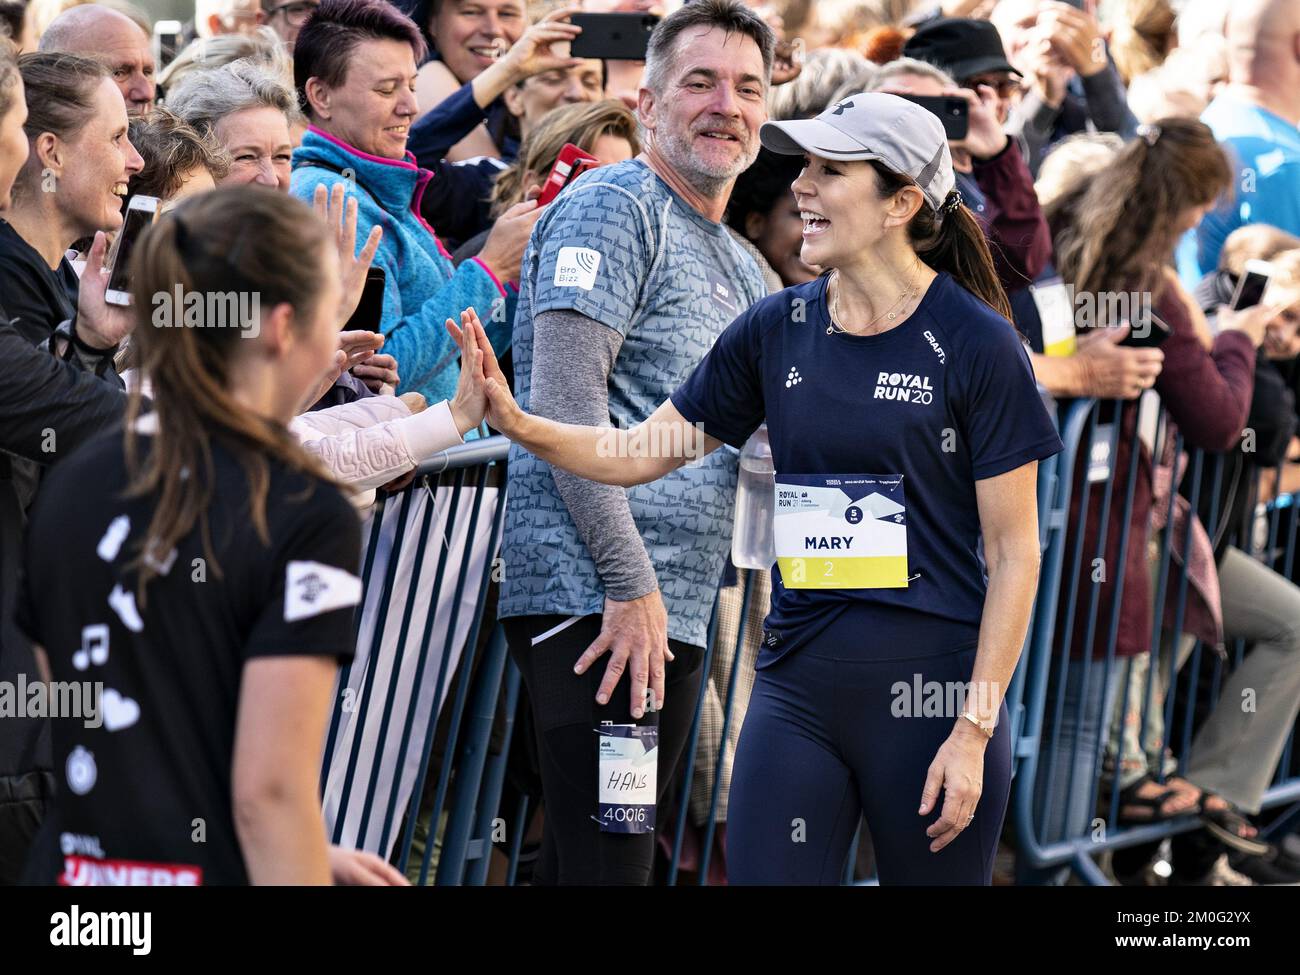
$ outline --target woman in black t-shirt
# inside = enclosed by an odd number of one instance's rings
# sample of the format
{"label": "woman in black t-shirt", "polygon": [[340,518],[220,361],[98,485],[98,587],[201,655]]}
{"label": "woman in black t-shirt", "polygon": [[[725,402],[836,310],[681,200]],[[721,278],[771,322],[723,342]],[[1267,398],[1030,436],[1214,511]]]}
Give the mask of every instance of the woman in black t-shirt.
{"label": "woman in black t-shirt", "polygon": [[144,414],[136,397],[124,436],[113,434],[87,445],[52,471],[34,511],[27,543],[27,576],[20,621],[46,654],[53,679],[102,685],[93,714],[53,720],[57,792],[27,874],[37,882],[186,884],[403,882],[393,870],[372,856],[328,848],[318,796],[320,755],[338,663],[352,656],[352,616],[363,589],[358,576],[359,526],[352,508],[285,428],[334,361],[340,288],[335,248],[324,224],[301,202],[267,188],[233,187],[192,198],[161,218],[134,249],[131,272],[141,370],[151,378],[154,413]]}
{"label": "woman in black t-shirt", "polygon": [[0,222],[0,289],[6,310],[20,331],[35,345],[48,340],[62,321],[72,319],[77,300],[78,278],[65,254],[78,239],[91,237],[98,231],[115,231],[122,226],[122,203],[130,177],[140,171],[144,162],[129,142],[126,106],[107,68],[92,59],[68,54],[38,53],[19,58],[28,112],[24,127],[29,145],[29,155],[14,184],[12,204]]}

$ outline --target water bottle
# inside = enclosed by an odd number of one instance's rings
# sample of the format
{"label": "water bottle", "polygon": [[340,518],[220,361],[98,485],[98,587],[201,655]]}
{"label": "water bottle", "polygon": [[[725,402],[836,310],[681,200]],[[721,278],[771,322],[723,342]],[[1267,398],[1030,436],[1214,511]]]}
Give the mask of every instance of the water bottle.
{"label": "water bottle", "polygon": [[762,424],[747,441],[740,455],[732,549],[732,561],[738,568],[768,570],[775,561],[774,532],[775,486],[775,473],[766,424]]}

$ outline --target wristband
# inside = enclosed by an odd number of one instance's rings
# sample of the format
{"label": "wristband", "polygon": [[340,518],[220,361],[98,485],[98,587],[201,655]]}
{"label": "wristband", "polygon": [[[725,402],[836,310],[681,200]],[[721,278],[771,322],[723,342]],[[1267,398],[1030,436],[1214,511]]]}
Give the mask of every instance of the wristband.
{"label": "wristband", "polygon": [[74,317],[68,322],[68,334],[72,343],[81,351],[88,355],[111,358],[119,350],[120,342],[110,347],[99,347],[93,346],[81,339],[77,331],[78,312],[74,312]]}

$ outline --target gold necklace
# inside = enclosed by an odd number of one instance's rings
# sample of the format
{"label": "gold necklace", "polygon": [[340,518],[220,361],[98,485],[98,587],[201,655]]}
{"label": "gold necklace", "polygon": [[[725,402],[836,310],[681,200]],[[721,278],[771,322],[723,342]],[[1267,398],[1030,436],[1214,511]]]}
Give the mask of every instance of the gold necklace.
{"label": "gold necklace", "polygon": [[[894,311],[901,305],[905,308],[908,301],[918,293],[919,289],[917,282],[912,282],[884,314],[876,317],[867,324],[866,329],[869,330],[880,321],[885,320],[891,322],[895,321],[902,310]],[[840,288],[837,286],[831,296],[830,313],[831,321],[827,328],[826,332],[829,336],[837,330],[842,333],[863,336],[874,334],[869,331],[865,331],[861,333],[851,333],[838,323],[839,316],[838,301]],[[834,280],[830,283],[838,285],[838,268],[833,273]]]}

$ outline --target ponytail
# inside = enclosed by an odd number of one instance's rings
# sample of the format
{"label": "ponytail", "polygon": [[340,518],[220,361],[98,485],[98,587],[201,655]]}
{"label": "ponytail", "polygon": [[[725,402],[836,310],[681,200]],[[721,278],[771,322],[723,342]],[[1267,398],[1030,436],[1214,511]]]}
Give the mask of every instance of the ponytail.
{"label": "ponytail", "polygon": [[909,235],[918,256],[933,270],[946,272],[961,286],[985,302],[992,309],[1009,320],[1013,317],[1009,300],[997,274],[989,246],[983,231],[971,210],[961,202],[960,195],[954,191],[935,225],[935,212],[925,206],[909,226]]}
{"label": "ponytail", "polygon": [[305,327],[316,315],[327,228],[303,203],[285,194],[256,186],[238,186],[193,197],[163,217],[140,240],[131,257],[132,296],[137,322],[132,338],[142,372],[150,380],[156,427],[148,457],[140,458],[137,425],[143,406],[139,389],[133,392],[128,407],[125,437],[129,497],[156,496],[152,519],[131,568],[138,572],[138,599],[143,600],[146,583],[161,572],[178,542],[199,524],[205,556],[218,577],[207,515],[213,489],[212,440],[239,458],[250,488],[248,516],[261,541],[270,543],[265,504],[270,478],[268,458],[322,477],[320,466],[284,426],[247,409],[231,391],[237,351],[251,322],[193,321],[191,302],[178,309],[177,299],[197,295],[202,302],[200,317],[219,300],[229,317],[234,303],[257,314],[284,302],[293,306],[296,322]]}
{"label": "ponytail", "polygon": [[[997,275],[990,250],[982,229],[971,211],[961,201],[960,193],[954,190],[948,197],[941,209],[937,211],[926,201],[907,226],[909,241],[919,258],[933,270],[949,274],[956,283],[986,303],[990,308],[1010,321],[1012,312],[1007,295]],[[881,196],[887,198],[906,186],[916,186],[911,180],[893,172],[874,160],[871,164],[876,173]]]}

